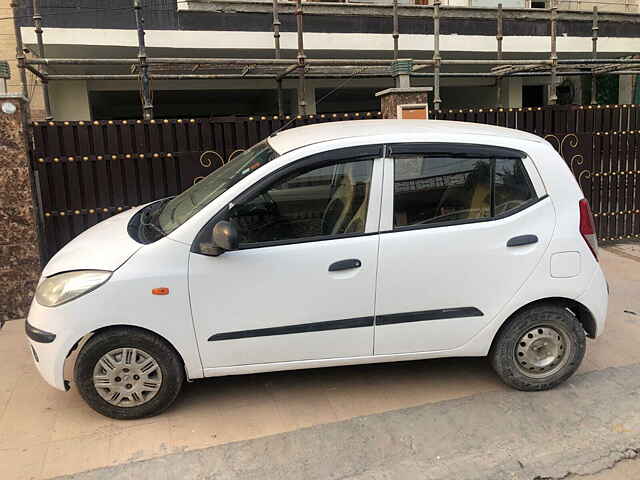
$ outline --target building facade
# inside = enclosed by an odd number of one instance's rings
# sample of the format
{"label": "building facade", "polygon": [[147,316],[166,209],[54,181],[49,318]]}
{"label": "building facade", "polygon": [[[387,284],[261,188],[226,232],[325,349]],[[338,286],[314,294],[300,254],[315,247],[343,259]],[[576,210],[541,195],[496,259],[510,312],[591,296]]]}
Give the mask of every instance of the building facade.
{"label": "building facade", "polygon": [[[53,118],[58,120],[123,119],[141,116],[140,85],[137,80],[83,79],[72,75],[124,75],[132,73],[138,54],[138,34],[131,0],[63,2],[40,0],[47,58],[132,59],[131,65],[59,65],[47,67],[49,73],[68,77],[49,82]],[[272,1],[202,0],[143,0],[143,9],[148,57],[274,59],[274,22]],[[551,42],[549,0],[448,0],[440,10],[440,56],[449,60],[488,60],[496,58],[498,3],[502,3],[502,58],[533,61],[550,58]],[[393,54],[393,7],[390,0],[353,0],[348,3],[304,2],[304,53],[308,59],[391,59]],[[256,78],[249,64],[246,78],[176,79],[151,81],[156,117],[178,117],[277,114],[276,82],[270,78]],[[637,0],[606,0],[599,2],[577,0],[559,2],[557,29],[557,50],[559,60],[592,58],[593,6],[599,7],[597,49],[599,58],[633,58],[640,50],[640,12]],[[443,65],[440,92],[443,108],[491,107],[499,104],[508,107],[537,106],[548,102],[550,74],[507,76],[497,81],[488,64]],[[395,86],[391,71],[385,74],[355,67],[341,67],[341,76],[308,75],[303,93],[308,113],[368,111],[381,108],[374,92]],[[398,0],[398,54],[400,59],[432,59],[434,49],[433,10],[428,4],[431,0]],[[298,45],[294,2],[279,2],[280,56],[295,62]],[[602,85],[601,102],[633,103],[636,85],[633,75],[611,75]],[[589,100],[590,76],[557,76],[559,103],[582,103]],[[0,58],[8,58],[15,68],[15,41],[8,0],[0,0]],[[29,57],[38,53],[32,15],[31,1],[20,0],[17,19]],[[294,75],[282,80],[284,112],[297,113],[299,83]],[[162,72],[180,74],[204,72],[213,74],[231,71],[232,66],[167,65]],[[42,98],[35,77],[28,73],[34,119],[42,114]],[[413,86],[432,86],[432,76],[411,78]],[[14,69],[8,88],[19,89],[19,76]]]}

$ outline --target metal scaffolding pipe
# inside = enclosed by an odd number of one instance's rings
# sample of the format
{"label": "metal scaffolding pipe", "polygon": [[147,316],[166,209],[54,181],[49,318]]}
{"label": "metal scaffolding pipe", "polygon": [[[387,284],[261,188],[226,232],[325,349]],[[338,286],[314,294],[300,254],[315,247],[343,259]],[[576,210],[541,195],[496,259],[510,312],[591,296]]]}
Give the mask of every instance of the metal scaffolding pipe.
{"label": "metal scaffolding pipe", "polygon": [[[452,77],[467,78],[475,77],[494,78],[498,76],[497,74],[485,72],[453,72],[449,73],[440,73],[440,77]],[[522,77],[551,76],[550,70],[545,72],[522,72],[507,74],[511,77]],[[606,72],[606,74],[619,75],[636,75],[640,74],[640,69],[636,70],[630,70]],[[561,74],[564,76],[576,76],[585,75],[585,71],[568,71]],[[412,73],[411,77],[425,77],[429,78],[434,77],[435,73]]]}
{"label": "metal scaffolding pipe", "polygon": [[556,0],[551,0],[552,6],[550,11],[551,47],[550,55],[551,65],[551,75],[549,89],[549,95],[548,102],[551,106],[557,104],[557,68],[558,64],[557,49],[557,7]]}
{"label": "metal scaffolding pipe", "polygon": [[36,76],[41,79],[41,80],[43,84],[48,81],[48,76],[31,65],[25,64],[24,67]]}
{"label": "metal scaffolding pipe", "polygon": [[[496,36],[497,46],[496,59],[501,62],[502,59],[502,52],[503,30],[503,18],[502,3],[498,4],[496,23]],[[502,106],[502,77],[498,77],[496,81],[496,88],[497,104],[499,107]]]}
{"label": "metal scaffolding pipe", "polygon": [[398,0],[393,0],[393,34],[392,32],[393,40],[393,57],[394,61],[397,61],[399,56],[399,29],[398,6]]}
{"label": "metal scaffolding pipe", "polygon": [[[276,76],[277,79],[281,80],[291,73],[299,68],[299,64],[295,64],[291,65],[285,69],[285,71],[281,73]],[[349,68],[351,67],[346,67]]]}
{"label": "metal scaffolding pipe", "polygon": [[10,4],[12,11],[14,27],[14,31],[16,40],[16,58],[20,76],[22,94],[25,98],[29,98],[29,95],[27,81],[25,67],[25,59],[24,50],[20,26],[18,24],[19,13],[18,10],[18,0],[12,0]]}
{"label": "metal scaffolding pipe", "polygon": [[139,51],[138,55],[138,59],[140,74],[141,88],[143,107],[142,106],[144,120],[149,120],[153,118],[153,106],[151,97],[150,80],[149,76],[146,51],[144,26],[143,28],[144,19],[141,10],[142,8],[140,0],[133,0],[136,24],[138,36],[138,47]]}
{"label": "metal scaffolding pipe", "polygon": [[[148,76],[153,80],[200,80],[223,79],[268,79],[275,80],[278,78],[273,74],[250,74],[244,75],[240,73],[238,74],[154,74],[152,73]],[[135,74],[51,74],[46,77],[51,81],[68,80],[136,80],[140,77]],[[305,76],[309,78],[349,78],[354,77],[353,71],[342,73],[317,73],[319,74],[307,73]],[[355,76],[362,78],[387,78],[389,75],[385,73],[372,73],[356,73]]]}
{"label": "metal scaffolding pipe", "polygon": [[[222,79],[276,79],[274,74],[255,74],[251,75],[235,74],[150,74],[150,78],[154,80],[199,80]],[[66,80],[136,80],[140,77],[135,74],[51,74],[46,77],[51,81]],[[440,77],[476,77],[495,78],[501,76],[519,77],[534,76],[550,76],[550,71],[544,72],[519,72],[507,74],[500,74],[489,72],[440,72]],[[355,74],[351,71],[343,73],[312,73],[307,72],[306,77],[311,78],[352,78]],[[382,73],[357,73],[356,76],[360,78],[387,78],[390,74]],[[634,70],[609,71],[602,74],[622,75],[623,74],[636,75],[640,74],[640,69]],[[423,77],[432,78],[435,74],[430,72],[426,73],[413,72],[409,75],[418,78]],[[563,76],[576,75],[585,75],[584,71],[561,72]]]}
{"label": "metal scaffolding pipe", "polygon": [[298,103],[299,109],[298,114],[303,115],[307,115],[307,108],[305,96],[306,95],[305,90],[306,86],[305,79],[305,63],[306,57],[304,52],[303,35],[303,15],[302,0],[296,0],[296,11],[295,9],[297,31],[298,49],[297,57],[298,65]]}
{"label": "metal scaffolding pipe", "polygon": [[434,5],[433,17],[434,37],[434,49],[433,53],[434,75],[434,112],[439,112],[441,104],[440,89],[440,69],[441,61],[439,45],[440,15],[440,0],[435,0]]}
{"label": "metal scaffolding pipe", "polygon": [[[293,60],[289,59],[258,59],[214,58],[147,58],[148,65],[182,64],[195,65],[251,65],[290,66]],[[119,65],[130,66],[138,63],[138,59],[89,59],[32,58],[24,60],[26,64],[33,65]],[[533,59],[529,60],[511,59],[470,59],[466,60],[452,59],[441,59],[441,65],[527,65],[531,64],[550,65],[551,61],[547,59]],[[305,64],[311,66],[392,66],[393,60],[389,59],[306,59]],[[558,64],[613,64],[638,63],[638,59],[591,59],[559,59]],[[432,66],[435,62],[431,59],[414,59],[413,63],[417,66]]]}
{"label": "metal scaffolding pipe", "polygon": [[[280,28],[281,22],[279,21],[278,0],[273,0],[273,20],[274,42],[274,49],[275,59],[280,59],[281,55],[280,48]],[[284,115],[283,95],[282,88],[282,78],[276,78],[277,92],[277,100],[278,112],[279,116]]]}
{"label": "metal scaffolding pipe", "polygon": [[[200,65],[270,65],[277,66],[290,65],[293,60],[289,59],[266,59],[260,58],[254,59],[236,58],[151,58],[147,57],[147,64],[152,65],[177,64]],[[119,65],[129,66],[139,63],[137,59],[100,59],[58,58],[34,59],[26,59],[27,63],[34,65]],[[352,66],[390,66],[394,61],[390,59],[312,59],[305,62],[310,65],[329,66],[345,65]],[[432,60],[415,60],[414,64],[431,64]]]}
{"label": "metal scaffolding pipe", "polygon": [[[32,18],[38,46],[38,55],[42,58],[46,57],[43,39],[42,18],[39,7],[39,0],[33,0],[32,4],[33,14]],[[48,83],[46,77],[46,66],[42,65],[40,69],[45,75],[38,75],[41,81],[45,111],[45,118],[48,122],[53,119],[50,102]]]}
{"label": "metal scaffolding pipe", "polygon": [[[599,27],[598,26],[598,10],[597,6],[593,6],[592,35],[592,59],[595,64],[597,57],[597,47]],[[597,78],[593,68],[592,67],[591,76],[591,95],[590,104],[597,104]]]}

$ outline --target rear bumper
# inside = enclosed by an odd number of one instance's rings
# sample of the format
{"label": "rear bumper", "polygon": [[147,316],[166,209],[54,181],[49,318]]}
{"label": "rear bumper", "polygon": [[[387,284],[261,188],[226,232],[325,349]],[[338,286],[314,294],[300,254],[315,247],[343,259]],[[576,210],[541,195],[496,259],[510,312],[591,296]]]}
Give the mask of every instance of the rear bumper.
{"label": "rear bumper", "polygon": [[605,277],[599,265],[595,270],[588,287],[576,300],[587,308],[591,313],[595,321],[596,327],[594,338],[598,337],[603,333],[605,325],[608,307],[608,300],[609,288]]}

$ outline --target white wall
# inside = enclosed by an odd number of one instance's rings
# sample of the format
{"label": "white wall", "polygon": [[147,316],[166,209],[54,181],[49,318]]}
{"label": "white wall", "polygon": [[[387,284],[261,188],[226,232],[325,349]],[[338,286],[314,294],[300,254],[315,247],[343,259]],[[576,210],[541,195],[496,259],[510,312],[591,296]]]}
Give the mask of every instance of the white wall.
{"label": "white wall", "polygon": [[66,121],[91,120],[91,115],[88,94],[87,81],[54,81],[49,83],[50,98],[53,117],[57,121]]}

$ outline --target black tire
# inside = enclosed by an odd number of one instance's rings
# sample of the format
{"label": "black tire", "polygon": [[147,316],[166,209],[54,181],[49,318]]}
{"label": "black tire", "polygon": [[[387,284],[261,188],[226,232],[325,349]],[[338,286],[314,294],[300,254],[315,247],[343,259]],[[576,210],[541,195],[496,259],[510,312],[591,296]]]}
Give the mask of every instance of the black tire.
{"label": "black tire", "polygon": [[[490,353],[490,359],[493,369],[504,382],[514,388],[525,391],[539,391],[553,388],[568,379],[579,367],[585,354],[586,338],[583,326],[573,314],[561,305],[541,305],[522,311],[509,320],[497,337]],[[550,354],[547,358],[558,358],[549,365],[539,368],[530,363],[525,362],[531,357],[537,360],[534,342],[538,331],[541,336],[539,341],[543,342],[543,348],[548,348],[552,352],[559,353],[557,357]],[[558,340],[556,348],[547,346],[546,337],[542,337],[543,332],[556,332]],[[559,346],[566,343],[564,350]],[[548,351],[542,350],[542,356]],[[528,349],[533,350],[530,354]]]}
{"label": "black tire", "polygon": [[[101,332],[94,335],[86,342],[79,353],[75,363],[74,373],[75,381],[81,395],[90,407],[103,415],[116,419],[134,419],[153,416],[162,412],[172,405],[181,390],[185,377],[183,364],[178,354],[169,344],[159,337],[147,331],[131,327],[122,327]],[[94,384],[94,369],[101,358],[106,354],[120,348],[134,348],[149,355],[157,363],[156,374],[161,373],[160,385],[156,393],[148,394],[153,396],[140,405],[125,406],[113,405],[103,398]]]}

